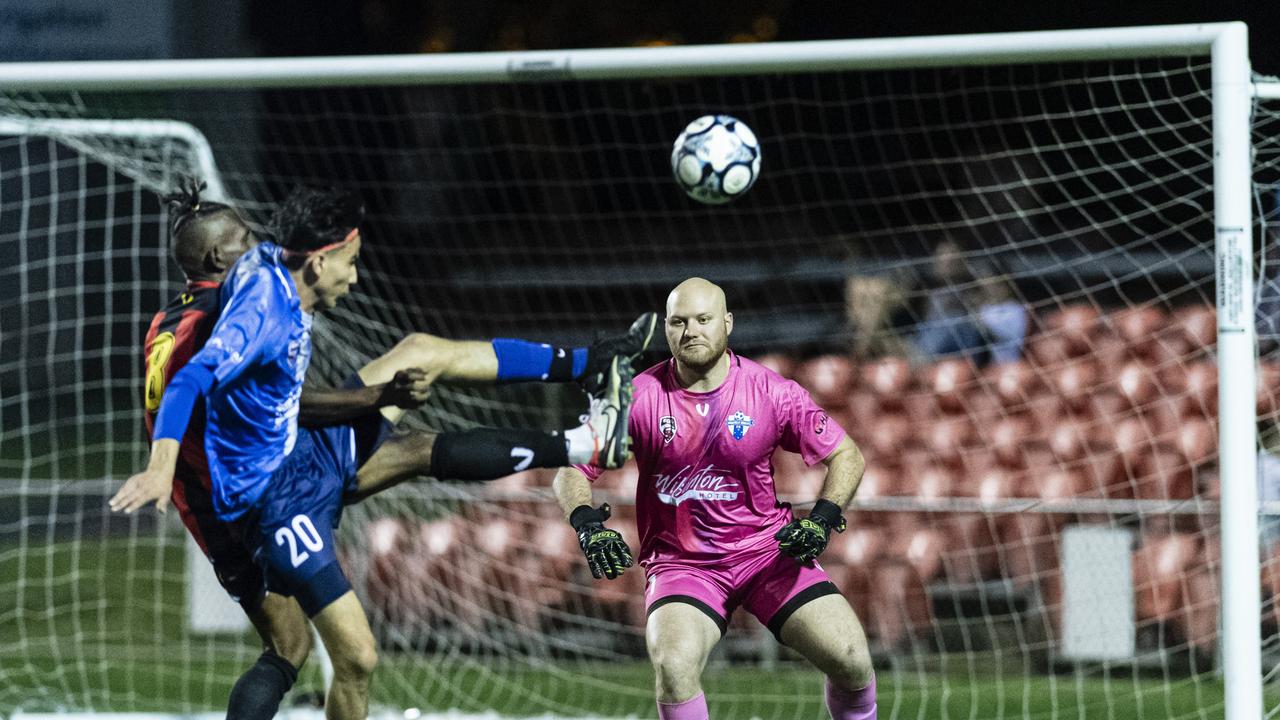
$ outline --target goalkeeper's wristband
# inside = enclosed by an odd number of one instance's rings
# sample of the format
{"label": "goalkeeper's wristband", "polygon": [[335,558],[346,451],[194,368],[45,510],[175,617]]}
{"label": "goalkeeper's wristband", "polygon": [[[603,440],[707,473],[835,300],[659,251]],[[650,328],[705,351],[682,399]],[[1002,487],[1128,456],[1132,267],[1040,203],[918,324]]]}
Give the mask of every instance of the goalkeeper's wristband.
{"label": "goalkeeper's wristband", "polygon": [[825,499],[818,499],[809,513],[809,518],[820,521],[829,528],[838,532],[843,532],[847,525],[839,506]]}
{"label": "goalkeeper's wristband", "polygon": [[593,508],[588,505],[581,505],[574,509],[570,515],[569,522],[575,531],[580,531],[586,525],[594,523],[598,524],[602,524],[611,517],[611,507],[606,503],[597,508]]}

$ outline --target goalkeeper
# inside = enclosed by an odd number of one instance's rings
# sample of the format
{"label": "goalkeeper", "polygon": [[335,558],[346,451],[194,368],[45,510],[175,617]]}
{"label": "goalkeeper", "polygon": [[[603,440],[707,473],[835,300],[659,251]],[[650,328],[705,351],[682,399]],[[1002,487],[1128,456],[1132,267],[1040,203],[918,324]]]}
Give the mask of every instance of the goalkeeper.
{"label": "goalkeeper", "polygon": [[[335,676],[329,699],[331,717],[364,717],[369,675],[377,654],[366,619],[335,559],[332,532],[343,505],[416,475],[487,480],[530,467],[554,467],[586,459],[606,467],[620,465],[625,456],[631,356],[644,350],[656,321],[653,314],[641,318],[627,335],[562,353],[543,345],[512,340],[468,344],[415,334],[360,370],[346,390],[301,392],[309,345],[310,311],[331,307],[354,284],[362,209],[356,199],[339,193],[303,190],[292,195],[275,217],[283,245],[257,244],[249,228],[229,206],[201,201],[194,184],[169,200],[179,205],[171,224],[174,254],[190,283],[152,323],[146,346],[148,425],[156,439],[150,469],[129,479],[111,501],[111,509],[131,512],[153,501],[162,511],[170,497],[211,562],[222,586],[240,602],[265,642],[266,651],[232,690],[227,716],[241,718],[272,717],[310,650],[307,616],[315,622],[335,663]],[[565,433],[484,429],[440,434],[414,433],[382,441],[405,409],[422,403],[435,377],[464,380],[579,379],[596,393],[588,423]]]}
{"label": "goalkeeper", "polygon": [[[866,463],[857,447],[800,386],[727,349],[733,323],[722,289],[704,279],[690,278],[669,293],[664,331],[673,357],[637,376],[629,429],[640,476],[636,498],[641,564],[646,572],[647,648],[655,670],[658,717],[662,720],[706,720],[709,712],[699,679],[709,654],[725,631],[732,612],[740,606],[764,623],[779,641],[800,653],[826,675],[825,702],[834,720],[866,720],[876,715],[875,681],[864,631],[850,606],[816,561],[833,533],[845,529],[842,511],[859,485]],[[632,565],[631,552],[617,531],[608,529],[609,507],[592,508],[590,484],[601,470],[581,465],[560,470],[554,484],[556,496],[576,532],[594,577],[615,578]],[[806,517],[798,518],[775,495],[771,458],[779,447],[828,466],[822,494]]]}

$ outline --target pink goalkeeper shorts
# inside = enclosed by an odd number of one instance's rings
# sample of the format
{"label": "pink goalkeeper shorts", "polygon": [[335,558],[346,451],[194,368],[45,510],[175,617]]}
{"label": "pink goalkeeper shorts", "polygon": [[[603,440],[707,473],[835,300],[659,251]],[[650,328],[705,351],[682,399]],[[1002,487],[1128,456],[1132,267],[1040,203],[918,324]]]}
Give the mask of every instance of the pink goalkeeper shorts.
{"label": "pink goalkeeper shorts", "polygon": [[647,584],[645,593],[647,614],[669,602],[683,602],[696,607],[715,621],[723,635],[733,611],[740,606],[752,614],[780,640],[781,627],[798,608],[816,598],[840,592],[819,564],[802,565],[773,547],[762,553],[738,556],[714,563],[667,561],[654,562],[646,568]]}

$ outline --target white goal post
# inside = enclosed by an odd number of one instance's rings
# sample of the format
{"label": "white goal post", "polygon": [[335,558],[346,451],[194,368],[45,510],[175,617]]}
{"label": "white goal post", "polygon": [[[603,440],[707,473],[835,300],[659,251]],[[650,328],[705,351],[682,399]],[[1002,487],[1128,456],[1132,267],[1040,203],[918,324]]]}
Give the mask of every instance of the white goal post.
{"label": "white goal post", "polygon": [[[1262,718],[1262,669],[1258,630],[1262,618],[1259,570],[1255,397],[1257,380],[1254,311],[1254,199],[1251,147],[1253,105],[1257,97],[1280,97],[1272,85],[1256,92],[1247,52],[1247,27],[1239,23],[959,36],[745,45],[503,53],[369,57],[0,64],[0,92],[83,92],[441,84],[765,74],[783,67],[809,71],[880,70],[1197,55],[1209,56],[1212,76],[1213,222],[1215,228],[1218,391],[1218,447],[1221,476],[1221,663],[1227,720]],[[184,122],[23,119],[5,116],[0,104],[0,134],[39,134],[49,131],[61,136],[155,135],[178,138],[192,146],[214,196],[225,197],[209,145],[199,131]]]}

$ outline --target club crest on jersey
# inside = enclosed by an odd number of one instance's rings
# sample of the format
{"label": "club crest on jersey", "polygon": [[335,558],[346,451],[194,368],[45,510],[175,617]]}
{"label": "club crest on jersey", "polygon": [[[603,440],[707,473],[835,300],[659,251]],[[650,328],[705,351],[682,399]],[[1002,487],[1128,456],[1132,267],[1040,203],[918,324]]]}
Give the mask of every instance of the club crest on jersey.
{"label": "club crest on jersey", "polygon": [[662,436],[665,444],[669,444],[674,438],[677,431],[676,418],[671,415],[665,415],[660,418],[659,425]]}
{"label": "club crest on jersey", "polygon": [[754,419],[740,411],[738,411],[726,420],[726,423],[730,429],[735,440],[742,440],[746,433],[754,424]]}

